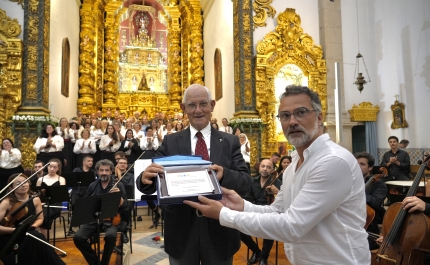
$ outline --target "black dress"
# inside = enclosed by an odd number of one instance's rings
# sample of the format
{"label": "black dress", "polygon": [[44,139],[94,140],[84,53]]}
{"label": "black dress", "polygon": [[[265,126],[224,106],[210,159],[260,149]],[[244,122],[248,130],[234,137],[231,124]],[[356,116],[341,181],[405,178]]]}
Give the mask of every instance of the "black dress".
{"label": "black dress", "polygon": [[[59,257],[55,252],[53,248],[29,236],[26,236],[20,245],[18,253],[18,264],[26,265],[30,264],[37,265],[53,264],[54,265],[61,265],[65,264]],[[36,215],[36,210],[33,201],[28,202],[28,212],[26,216],[21,219],[22,221],[26,218],[31,215]],[[15,264],[14,255],[9,254],[5,256],[1,259],[5,265]],[[0,249],[2,249],[8,241],[12,234],[0,236]],[[42,234],[35,230],[31,229],[28,232],[28,233],[46,242],[46,238]]]}
{"label": "black dress", "polygon": [[[48,212],[48,207],[43,207],[43,211],[44,217],[43,224],[40,226],[41,228],[50,229],[52,225],[53,219],[60,215],[62,210],[61,208],[53,207],[49,207],[49,215]],[[58,177],[58,180],[51,185],[52,186],[60,186],[60,183],[59,178],[61,177]],[[51,206],[62,206],[62,203],[60,202],[58,203],[53,203],[49,205]],[[45,187],[50,186],[45,183],[43,182],[44,178],[43,176],[41,186],[43,187]]]}
{"label": "black dress", "polygon": [[[142,151],[137,140],[133,138],[134,139],[127,139],[122,141],[119,150],[125,152],[127,156],[127,160],[128,164],[133,164],[141,154],[142,152]],[[134,145],[130,148],[128,147],[128,143],[127,144],[127,146],[125,146],[125,142],[127,142],[129,142],[130,140],[133,144]]]}

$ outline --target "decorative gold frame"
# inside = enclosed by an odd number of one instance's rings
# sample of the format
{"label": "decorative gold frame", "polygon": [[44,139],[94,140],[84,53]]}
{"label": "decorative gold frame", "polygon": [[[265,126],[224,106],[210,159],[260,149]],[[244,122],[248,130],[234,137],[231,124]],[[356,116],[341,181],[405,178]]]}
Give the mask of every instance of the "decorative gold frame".
{"label": "decorative gold frame", "polygon": [[348,110],[348,111],[350,115],[350,121],[353,122],[373,121],[377,122],[377,114],[379,111],[379,106],[377,105],[373,105],[372,103],[368,102],[363,102],[358,105],[358,106],[354,104],[351,110]]}
{"label": "decorative gold frame", "polygon": [[263,122],[266,126],[266,133],[262,135],[262,157],[268,156],[277,150],[277,142],[275,117],[277,110],[274,108],[276,103],[274,78],[277,72],[286,64],[294,64],[301,68],[303,72],[308,78],[308,87],[318,93],[321,100],[323,111],[323,116],[325,116],[327,109],[326,62],[323,58],[323,52],[321,46],[315,45],[312,37],[305,33],[300,26],[301,22],[300,16],[295,13],[295,9],[288,8],[283,12],[281,12],[277,18],[278,25],[275,30],[269,33],[257,44],[256,67],[255,71],[256,85],[256,100],[257,104],[256,108]]}
{"label": "decorative gold frame", "polygon": [[408,127],[408,124],[405,117],[405,106],[403,103],[399,103],[397,99],[395,102],[391,107],[393,118],[393,120],[391,124],[391,128],[393,129],[404,128]]}
{"label": "decorative gold frame", "polygon": [[62,44],[62,62],[61,83],[61,94],[65,96],[65,97],[69,97],[69,86],[70,66],[70,46],[68,38],[64,38]]}

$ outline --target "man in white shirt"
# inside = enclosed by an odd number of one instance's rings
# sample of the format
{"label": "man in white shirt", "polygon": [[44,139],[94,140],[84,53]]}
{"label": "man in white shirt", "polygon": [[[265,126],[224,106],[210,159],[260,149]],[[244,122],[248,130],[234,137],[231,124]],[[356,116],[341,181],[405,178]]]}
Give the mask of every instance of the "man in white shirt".
{"label": "man in white shirt", "polygon": [[228,122],[227,118],[223,118],[222,121],[222,125],[223,126],[219,127],[219,131],[221,131],[231,134],[233,134],[233,130],[229,125],[228,127]]}
{"label": "man in white shirt", "polygon": [[366,216],[366,204],[364,186],[361,170],[353,155],[348,151],[330,140],[328,135],[323,133],[323,119],[321,102],[317,94],[306,87],[288,86],[281,96],[278,114],[285,135],[289,142],[296,147],[291,165],[285,170],[283,177],[283,185],[274,202],[269,206],[258,206],[245,201],[233,191],[223,188],[223,201],[214,201],[199,195],[200,203],[183,201],[187,204],[198,209],[206,216],[220,220],[221,225],[237,229],[244,233],[261,238],[272,239],[284,242],[285,253],[292,264],[337,264],[341,265],[350,264],[358,265],[370,264],[370,253],[368,249],[367,234],[364,228]]}

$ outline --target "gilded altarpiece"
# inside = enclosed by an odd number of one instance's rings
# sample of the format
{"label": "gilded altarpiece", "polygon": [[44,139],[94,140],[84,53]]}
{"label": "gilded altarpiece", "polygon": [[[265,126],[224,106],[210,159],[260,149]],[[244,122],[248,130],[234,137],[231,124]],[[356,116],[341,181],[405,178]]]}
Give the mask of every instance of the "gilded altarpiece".
{"label": "gilded altarpiece", "polygon": [[[323,52],[321,46],[315,45],[312,37],[302,31],[300,15],[296,14],[294,9],[287,8],[285,11],[280,13],[277,18],[277,25],[274,31],[267,34],[262,40],[258,42],[256,49],[255,75],[256,83],[256,109],[265,126],[265,133],[261,134],[262,150],[262,157],[268,157],[272,153],[278,151],[278,142],[285,142],[282,132],[277,132],[277,122],[276,117],[279,100],[275,91],[275,79],[281,75],[291,74],[296,78],[306,79],[308,87],[319,94],[321,100],[324,116],[327,110],[326,63],[323,58]],[[292,80],[290,84],[306,85],[302,81]]]}
{"label": "gilded altarpiece", "polygon": [[7,127],[7,122],[15,113],[22,102],[21,94],[22,86],[22,67],[23,45],[22,40],[17,38],[21,33],[22,31],[17,19],[12,19],[7,16],[4,10],[0,9],[0,138],[11,137],[10,127],[8,130]]}
{"label": "gilded altarpiece", "polygon": [[[151,117],[154,112],[161,111],[171,113],[179,111],[184,89],[191,83],[198,83],[203,84],[204,73],[203,66],[203,56],[202,19],[200,1],[192,0],[173,1],[161,0],[154,0],[150,6],[140,5],[131,0],[124,0],[120,5],[117,1],[84,0],[81,9],[81,25],[80,42],[79,91],[78,108],[87,114],[99,110],[117,109],[130,115],[135,111],[145,112]],[[105,12],[105,20],[101,15]]]}

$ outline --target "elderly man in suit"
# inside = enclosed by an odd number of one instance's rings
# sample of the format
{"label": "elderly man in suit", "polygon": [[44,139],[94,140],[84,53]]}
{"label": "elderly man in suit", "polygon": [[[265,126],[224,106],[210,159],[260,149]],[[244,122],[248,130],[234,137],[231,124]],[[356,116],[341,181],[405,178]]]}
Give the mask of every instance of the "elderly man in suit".
{"label": "elderly man in suit", "polygon": [[[198,84],[193,84],[185,90],[181,108],[188,117],[190,122],[190,128],[173,134],[166,135],[161,146],[157,152],[157,156],[176,155],[189,155],[200,154],[201,140],[204,140],[206,153],[202,157],[213,162],[211,168],[217,172],[217,177],[221,186],[232,189],[243,195],[250,190],[252,180],[240,150],[239,137],[215,130],[210,124],[210,117],[215,105],[210,92],[206,87]],[[170,265],[184,264],[189,265],[199,264],[206,265],[231,265],[234,253],[240,249],[240,233],[236,230],[223,227],[217,221],[204,217],[197,216],[196,210],[187,205],[170,205],[165,207],[165,250],[169,255]],[[160,165],[152,164],[136,179],[137,188],[146,194],[152,194],[155,190],[154,180],[158,173],[162,173],[163,169]],[[196,145],[200,146],[197,153]]]}

